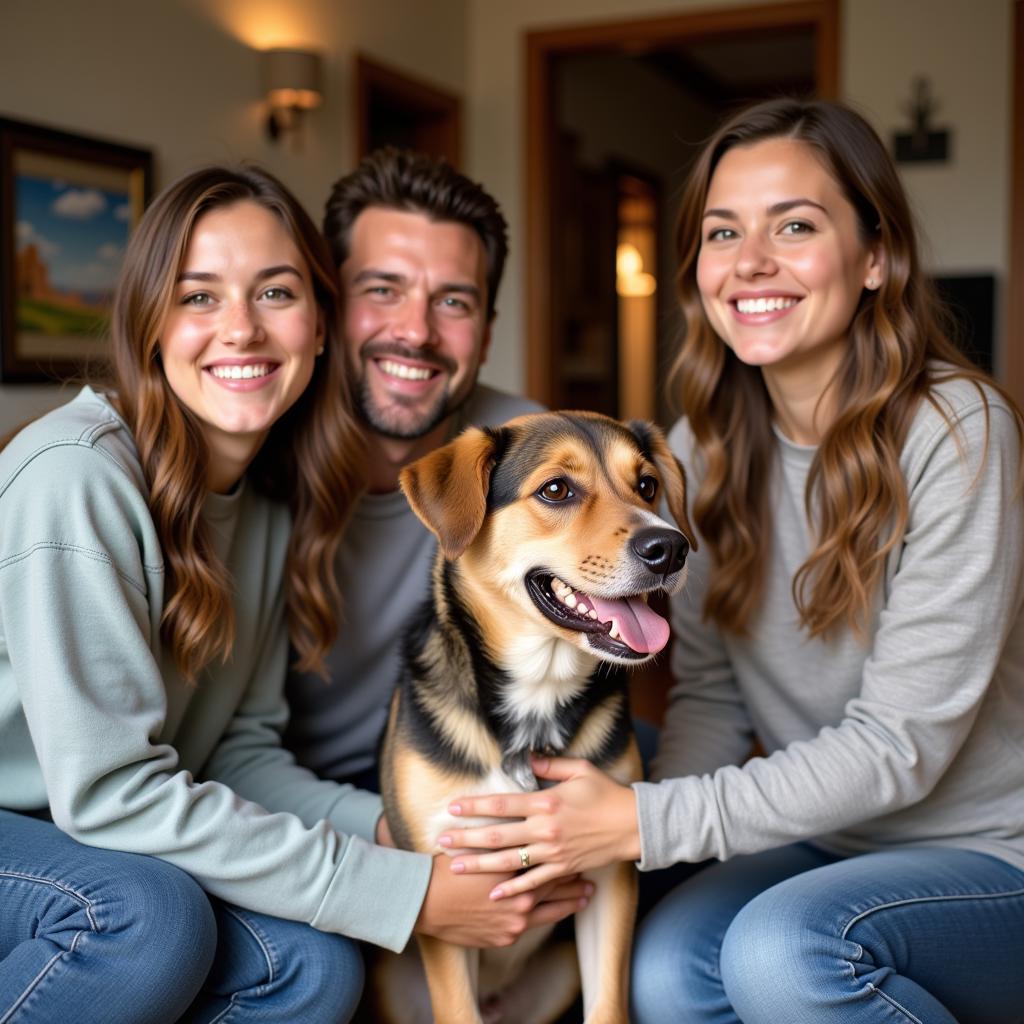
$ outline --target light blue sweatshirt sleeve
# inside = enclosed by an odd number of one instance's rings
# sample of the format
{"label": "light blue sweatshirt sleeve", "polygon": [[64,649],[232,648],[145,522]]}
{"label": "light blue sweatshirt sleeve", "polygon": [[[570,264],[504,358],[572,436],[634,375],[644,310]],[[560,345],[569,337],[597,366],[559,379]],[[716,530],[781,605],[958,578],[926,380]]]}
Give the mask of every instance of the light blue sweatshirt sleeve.
{"label": "light blue sweatshirt sleeve", "polygon": [[[342,860],[329,890],[346,909],[347,933],[395,950],[405,947],[425,897],[432,864],[427,856],[396,851],[375,845],[375,826],[382,812],[380,796],[346,785],[319,779],[314,773],[296,763],[293,753],[282,746],[281,737],[289,713],[282,689],[289,649],[282,598],[278,597],[279,613],[271,616],[277,627],[267,637],[255,660],[260,667],[201,773],[201,779],[216,781],[271,812],[295,814],[309,829],[318,830],[324,822],[348,836],[349,852]],[[314,918],[312,923],[325,927]]]}
{"label": "light blue sweatshirt sleeve", "polygon": [[[4,791],[42,774],[55,824],[82,843],[158,856],[188,871],[210,894],[256,911],[299,921],[398,950],[406,945],[427,888],[431,859],[374,845],[359,837],[343,835],[327,821],[306,825],[293,813],[271,813],[216,780],[196,781],[180,761],[177,740],[186,741],[188,730],[228,731],[226,749],[210,763],[227,762],[226,774],[240,778],[246,756],[268,773],[274,763],[287,770],[272,729],[257,723],[263,715],[279,716],[285,646],[283,628],[276,625],[268,642],[266,671],[253,678],[234,678],[230,661],[188,690],[175,681],[158,636],[163,584],[162,561],[146,503],[130,473],[106,452],[84,443],[60,443],[19,462],[14,454],[1,464],[0,487],[0,725],[12,735],[25,728],[32,742],[0,750],[0,805],[12,806]],[[233,741],[251,728],[264,744],[251,739],[234,747]]]}
{"label": "light blue sweatshirt sleeve", "polygon": [[252,683],[202,772],[202,778],[222,782],[240,795],[274,811],[291,811],[310,827],[324,819],[340,831],[375,842],[376,823],[382,814],[381,796],[348,785],[320,779],[313,771],[297,764],[293,753],[281,744],[289,712],[282,688],[289,648],[283,609],[273,618],[278,625],[273,634],[267,637],[257,659],[262,668],[259,676]]}

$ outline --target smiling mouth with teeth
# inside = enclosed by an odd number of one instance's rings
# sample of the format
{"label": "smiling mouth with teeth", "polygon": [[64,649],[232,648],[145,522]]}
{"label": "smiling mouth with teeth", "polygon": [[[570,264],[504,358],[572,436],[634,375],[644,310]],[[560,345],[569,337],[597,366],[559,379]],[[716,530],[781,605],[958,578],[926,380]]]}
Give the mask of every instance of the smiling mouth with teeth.
{"label": "smiling mouth with teeth", "polygon": [[735,299],[735,306],[740,313],[749,314],[772,312],[791,308],[797,304],[800,300],[794,297],[782,296],[774,296],[770,297],[750,298]]}
{"label": "smiling mouth with teeth", "polygon": [[268,364],[248,364],[243,366],[237,365],[221,365],[209,367],[211,374],[219,379],[234,380],[252,379],[267,376],[271,371],[272,367]]}
{"label": "smiling mouth with teeth", "polygon": [[647,606],[645,593],[611,598],[589,594],[574,588],[556,576],[541,570],[535,570],[526,576],[527,589],[535,605],[550,621],[563,628],[585,633],[591,646],[622,658],[644,659],[664,648],[669,639],[669,626],[666,620]]}
{"label": "smiling mouth with teeth", "polygon": [[391,360],[385,359],[379,359],[378,365],[382,371],[390,376],[408,380],[426,380],[432,377],[438,371],[425,367],[415,367]]}

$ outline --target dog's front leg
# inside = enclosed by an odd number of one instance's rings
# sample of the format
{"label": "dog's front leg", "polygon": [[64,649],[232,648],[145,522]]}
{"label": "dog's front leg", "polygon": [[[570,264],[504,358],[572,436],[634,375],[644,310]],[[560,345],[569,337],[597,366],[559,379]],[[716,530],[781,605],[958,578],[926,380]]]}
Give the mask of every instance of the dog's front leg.
{"label": "dog's front leg", "polygon": [[482,1024],[476,994],[479,951],[451,944],[430,936],[418,935],[417,939],[426,976],[436,1024]]}
{"label": "dog's front leg", "polygon": [[628,989],[631,949],[637,896],[637,880],[634,866],[630,863],[618,863],[586,874],[596,885],[594,896],[588,906],[576,915],[576,938],[584,998],[585,1024],[628,1024]]}

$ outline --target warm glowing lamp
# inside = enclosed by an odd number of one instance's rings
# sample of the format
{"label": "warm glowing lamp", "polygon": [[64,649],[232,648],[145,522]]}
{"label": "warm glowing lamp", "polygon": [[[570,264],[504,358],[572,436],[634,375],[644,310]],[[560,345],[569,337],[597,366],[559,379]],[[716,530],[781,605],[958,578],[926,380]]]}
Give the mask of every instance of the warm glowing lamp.
{"label": "warm glowing lamp", "polygon": [[646,297],[655,293],[657,283],[653,275],[643,272],[643,260],[638,247],[630,243],[622,243],[617,246],[616,258],[617,291],[620,296],[629,297]]}
{"label": "warm glowing lamp", "polygon": [[616,266],[617,274],[624,276],[632,276],[642,271],[643,263],[639,249],[631,243],[622,243],[617,246],[616,255]]}
{"label": "warm glowing lamp", "polygon": [[320,55],[312,52],[280,48],[263,51],[263,68],[266,97],[270,110],[267,122],[267,131],[272,139],[276,139],[283,133],[297,130],[303,112],[319,106],[323,99]]}

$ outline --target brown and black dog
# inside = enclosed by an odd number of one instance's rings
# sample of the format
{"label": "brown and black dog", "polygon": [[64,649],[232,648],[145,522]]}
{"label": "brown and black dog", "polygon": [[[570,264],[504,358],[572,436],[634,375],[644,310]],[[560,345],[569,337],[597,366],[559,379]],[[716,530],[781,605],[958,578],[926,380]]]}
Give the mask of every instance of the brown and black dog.
{"label": "brown and black dog", "polygon": [[[450,816],[447,806],[458,795],[537,789],[530,762],[530,751],[588,758],[623,784],[639,779],[642,769],[630,726],[625,670],[648,660],[668,643],[669,626],[646,603],[647,594],[679,590],[685,579],[685,558],[694,533],[687,523],[684,474],[657,427],[585,413],[541,413],[514,419],[499,429],[472,429],[403,470],[400,481],[413,509],[439,540],[430,600],[406,641],[404,673],[394,696],[382,751],[381,774],[386,816],[398,846],[432,854],[440,851],[435,839],[446,829],[483,823]],[[475,950],[420,936],[419,946],[435,1021],[445,1024],[480,1024],[480,1001],[500,998],[506,1021],[524,1024],[554,1020],[573,1001],[582,975],[586,1023],[625,1024],[628,1018],[628,973],[636,891],[634,866],[619,863],[589,875],[597,885],[593,900],[576,917],[578,975],[571,951],[533,956],[550,930],[536,927],[508,948]],[[382,1016],[394,1021],[430,1020],[429,1007],[416,1008],[409,983],[393,972],[383,994]],[[688,538],[658,515],[662,499]]]}

